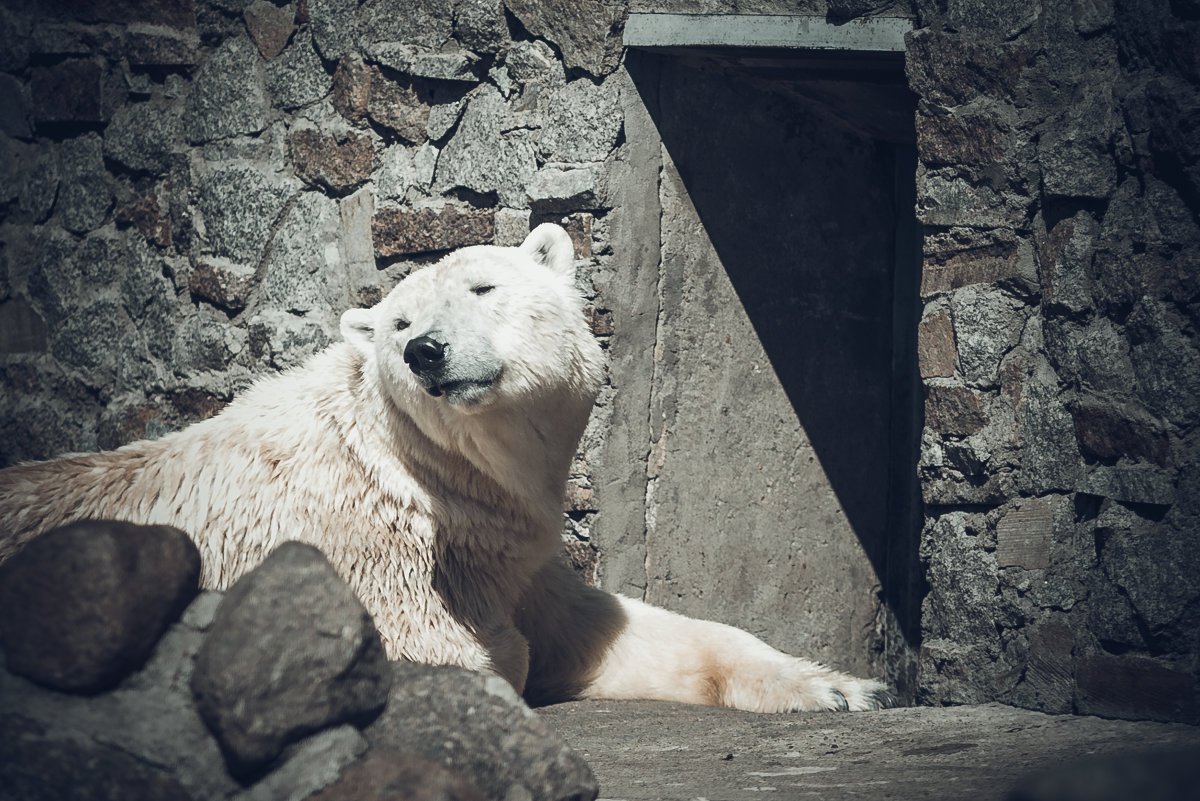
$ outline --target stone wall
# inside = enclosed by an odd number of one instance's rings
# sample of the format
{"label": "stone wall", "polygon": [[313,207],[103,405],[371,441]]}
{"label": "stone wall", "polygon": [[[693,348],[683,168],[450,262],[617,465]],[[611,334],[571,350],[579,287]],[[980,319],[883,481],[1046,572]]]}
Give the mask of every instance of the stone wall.
{"label": "stone wall", "polygon": [[1047,711],[1196,720],[1200,635],[1200,557],[1193,544],[1200,527],[1200,354],[1196,353],[1200,288],[1200,139],[1197,135],[1200,17],[1195,3],[1098,1],[1090,2],[919,3],[921,29],[910,37],[907,73],[918,96],[918,215],[926,227],[919,348],[925,392],[925,428],[919,470],[927,515],[920,550],[929,586],[922,617],[920,699],[938,704],[998,700]]}
{"label": "stone wall", "polygon": [[[584,290],[593,296],[592,278],[609,270],[607,163],[618,157],[622,126],[617,82],[599,80],[617,67],[623,6],[482,0],[300,0],[175,0],[90,3],[6,2],[0,11],[0,354],[0,465],[152,437],[215,413],[258,374],[292,366],[335,339],[342,310],[374,302],[406,272],[452,248],[479,243],[518,244],[534,223],[563,222],[574,236]],[[567,502],[574,553],[585,571],[594,570],[594,550],[585,543],[594,511],[584,451]],[[591,313],[599,336],[610,334],[604,308]]]}
{"label": "stone wall", "polygon": [[[610,372],[564,500],[568,546],[582,572],[606,586],[752,628],[777,644],[886,674],[929,704],[999,700],[1043,710],[1194,719],[1200,623],[1200,559],[1190,544],[1200,513],[1198,290],[1197,8],[1190,1],[868,2],[534,0],[102,0],[6,0],[0,17],[0,464],[151,437],[215,413],[257,375],[293,365],[335,338],[342,309],[371,303],[411,268],[463,244],[518,242],[533,223],[558,220],[571,230],[595,329],[610,352]],[[928,584],[917,632],[893,621],[879,565],[880,535],[825,551],[830,568],[812,579],[802,573],[830,539],[805,496],[779,500],[807,475],[808,444],[830,442],[830,427],[804,418],[806,384],[786,380],[762,397],[794,448],[757,476],[757,444],[730,455],[763,406],[726,403],[692,366],[700,336],[740,333],[752,348],[764,318],[734,308],[768,279],[724,265],[729,236],[695,220],[688,172],[659,128],[664,104],[630,70],[639,56],[621,50],[622,22],[630,10],[687,13],[917,14],[906,65],[917,98],[917,212],[925,231],[919,326],[895,335],[917,339],[925,418],[918,471],[925,518],[911,584]],[[778,491],[772,510],[680,523],[710,487],[747,499]],[[660,444],[674,430],[692,438],[671,463]],[[843,463],[840,500],[860,485]],[[819,139],[818,126],[803,123],[783,131]],[[834,533],[852,531],[830,506]],[[701,439],[727,433],[718,450]]]}

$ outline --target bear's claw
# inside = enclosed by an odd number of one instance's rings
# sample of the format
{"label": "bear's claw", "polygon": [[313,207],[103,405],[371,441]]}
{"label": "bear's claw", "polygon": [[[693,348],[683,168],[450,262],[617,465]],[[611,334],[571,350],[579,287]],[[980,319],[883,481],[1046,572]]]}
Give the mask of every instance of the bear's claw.
{"label": "bear's claw", "polygon": [[895,707],[899,705],[898,699],[888,688],[882,688],[873,691],[867,695],[867,700],[871,710],[876,710]]}

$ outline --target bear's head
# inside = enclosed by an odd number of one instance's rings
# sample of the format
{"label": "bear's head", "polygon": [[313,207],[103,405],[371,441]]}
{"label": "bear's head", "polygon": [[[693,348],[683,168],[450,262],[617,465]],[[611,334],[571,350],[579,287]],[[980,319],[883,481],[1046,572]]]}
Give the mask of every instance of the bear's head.
{"label": "bear's head", "polygon": [[473,246],[459,250],[430,266],[415,270],[373,308],[347,310],[341,321],[342,336],[362,357],[365,370],[375,370],[386,392],[400,408],[414,413],[436,404],[439,416],[515,406],[536,410],[541,404],[582,400],[589,408],[601,381],[601,352],[584,316],[582,298],[575,284],[572,241],[560,226],[545,224],[538,226],[519,247]]}

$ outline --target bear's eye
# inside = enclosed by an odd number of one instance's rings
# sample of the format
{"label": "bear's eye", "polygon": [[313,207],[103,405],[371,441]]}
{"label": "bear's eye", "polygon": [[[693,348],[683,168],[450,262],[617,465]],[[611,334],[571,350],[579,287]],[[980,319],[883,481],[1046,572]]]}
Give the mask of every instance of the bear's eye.
{"label": "bear's eye", "polygon": [[395,322],[395,331],[403,331],[408,328],[410,324],[409,321],[402,319],[397,319]]}
{"label": "bear's eye", "polygon": [[480,284],[471,288],[471,290],[475,295],[480,296],[485,295],[495,289],[494,285],[484,284]]}

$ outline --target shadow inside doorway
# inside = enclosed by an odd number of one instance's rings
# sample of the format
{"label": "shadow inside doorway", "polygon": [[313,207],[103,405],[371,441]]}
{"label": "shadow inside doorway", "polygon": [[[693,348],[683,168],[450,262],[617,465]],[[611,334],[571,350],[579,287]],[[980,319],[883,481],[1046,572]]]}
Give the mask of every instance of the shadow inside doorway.
{"label": "shadow inside doorway", "polygon": [[[838,502],[873,568],[883,600],[910,652],[917,646],[922,585],[918,553],[920,514],[916,467],[920,426],[915,346],[918,311],[919,232],[914,214],[915,155],[912,127],[912,98],[904,83],[902,62],[868,63],[863,69],[783,58],[659,54],[630,51],[627,66],[701,226],[758,339]],[[664,275],[673,269],[664,246]],[[907,684],[909,676],[889,676],[895,684]],[[753,358],[733,350],[725,359]],[[697,269],[691,261],[678,270]]]}

